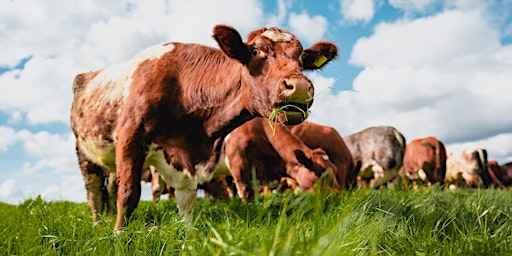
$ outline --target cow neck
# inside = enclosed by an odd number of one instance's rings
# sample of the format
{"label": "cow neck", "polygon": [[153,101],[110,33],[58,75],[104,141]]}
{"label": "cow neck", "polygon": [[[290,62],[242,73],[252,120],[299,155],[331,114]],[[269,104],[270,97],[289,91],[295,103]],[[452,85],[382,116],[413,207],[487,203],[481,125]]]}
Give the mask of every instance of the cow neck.
{"label": "cow neck", "polygon": [[294,151],[299,149],[305,153],[310,150],[304,143],[293,134],[290,131],[288,127],[281,123],[275,123],[274,127],[265,122],[263,122],[265,133],[269,141],[272,145],[278,154],[284,159],[296,159]]}
{"label": "cow neck", "polygon": [[248,107],[247,102],[250,102],[250,88],[243,83],[242,79],[243,65],[236,61],[225,57],[224,63],[219,63],[209,71],[223,78],[217,80],[212,84],[205,83],[198,86],[203,86],[203,89],[194,90],[196,92],[192,97],[196,99],[192,101],[197,105],[191,106],[190,112],[204,121],[203,124],[207,135],[214,140],[226,135],[237,127],[254,117]]}

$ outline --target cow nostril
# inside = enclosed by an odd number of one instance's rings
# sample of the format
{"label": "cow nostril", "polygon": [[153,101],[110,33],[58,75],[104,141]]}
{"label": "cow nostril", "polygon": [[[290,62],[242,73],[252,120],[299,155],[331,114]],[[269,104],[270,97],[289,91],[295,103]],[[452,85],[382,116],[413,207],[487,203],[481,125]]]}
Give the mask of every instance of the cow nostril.
{"label": "cow nostril", "polygon": [[286,90],[292,90],[296,87],[292,84],[291,84],[285,80],[283,83]]}

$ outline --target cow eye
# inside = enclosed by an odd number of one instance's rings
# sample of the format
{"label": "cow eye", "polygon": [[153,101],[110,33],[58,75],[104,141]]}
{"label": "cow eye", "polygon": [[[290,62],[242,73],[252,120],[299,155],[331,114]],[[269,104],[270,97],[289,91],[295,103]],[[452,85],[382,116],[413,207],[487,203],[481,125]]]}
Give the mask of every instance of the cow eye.
{"label": "cow eye", "polygon": [[257,48],[253,48],[252,50],[252,54],[253,56],[257,56],[259,54],[259,50]]}

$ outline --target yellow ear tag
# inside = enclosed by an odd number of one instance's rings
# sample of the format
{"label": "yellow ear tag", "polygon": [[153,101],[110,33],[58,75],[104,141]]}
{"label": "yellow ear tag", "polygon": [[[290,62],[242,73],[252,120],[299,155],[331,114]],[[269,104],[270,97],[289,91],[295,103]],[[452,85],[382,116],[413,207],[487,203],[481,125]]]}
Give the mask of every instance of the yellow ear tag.
{"label": "yellow ear tag", "polygon": [[324,56],[322,55],[320,56],[315,60],[313,64],[317,67],[319,67],[323,65],[328,59]]}

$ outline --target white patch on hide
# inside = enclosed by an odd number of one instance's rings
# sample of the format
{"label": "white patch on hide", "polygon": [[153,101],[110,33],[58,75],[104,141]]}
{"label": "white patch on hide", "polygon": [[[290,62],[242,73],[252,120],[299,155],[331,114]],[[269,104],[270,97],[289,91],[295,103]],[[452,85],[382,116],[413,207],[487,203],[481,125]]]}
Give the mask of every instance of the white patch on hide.
{"label": "white patch on hide", "polygon": [[275,42],[288,42],[295,38],[294,37],[292,34],[286,33],[277,33],[277,32],[270,30],[264,31],[261,35],[266,37],[270,39]]}

